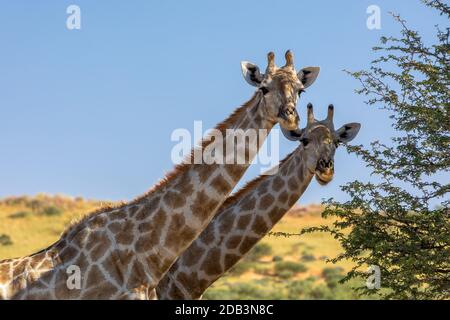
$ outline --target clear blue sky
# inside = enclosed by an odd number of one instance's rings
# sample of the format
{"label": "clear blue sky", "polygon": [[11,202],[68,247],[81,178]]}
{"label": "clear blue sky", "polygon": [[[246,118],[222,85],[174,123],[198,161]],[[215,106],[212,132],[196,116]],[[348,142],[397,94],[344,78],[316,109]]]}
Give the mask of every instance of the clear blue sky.
{"label": "clear blue sky", "polygon": [[[335,103],[335,125],[353,121],[362,122],[362,129],[354,143],[366,144],[375,139],[386,141],[392,133],[387,113],[365,106],[363,98],[353,93],[359,84],[344,73],[343,69],[357,70],[366,67],[374,57],[370,50],[382,35],[397,34],[399,29],[387,12],[396,11],[427,38],[434,34],[435,14],[417,0],[387,1],[371,0],[333,1],[184,1],[2,1],[0,13],[0,196],[41,193],[58,193],[102,199],[131,199],[147,190],[172,167],[170,152],[175,143],[169,138],[175,128],[193,128],[193,120],[202,120],[205,128],[210,128],[225,118],[236,107],[250,98],[254,90],[241,78],[240,60],[249,60],[265,67],[266,52],[272,50],[276,53],[278,65],[283,63],[282,56],[286,49],[294,50],[296,67],[319,65],[322,71],[315,84],[302,96],[298,108],[304,120],[307,101],[314,103],[317,118],[323,118],[328,103]],[[326,187],[321,187],[314,181],[301,199],[301,203],[318,202],[330,196],[344,200],[347,196],[339,190],[339,185],[353,179],[369,179],[368,172],[361,161],[340,148],[337,152],[335,180]],[[66,7],[75,3],[81,7],[82,30],[66,29]],[[381,9],[381,30],[366,29],[366,7],[376,3]],[[295,148],[295,143],[282,140],[281,157]],[[259,170],[251,168],[243,179],[253,178]]]}

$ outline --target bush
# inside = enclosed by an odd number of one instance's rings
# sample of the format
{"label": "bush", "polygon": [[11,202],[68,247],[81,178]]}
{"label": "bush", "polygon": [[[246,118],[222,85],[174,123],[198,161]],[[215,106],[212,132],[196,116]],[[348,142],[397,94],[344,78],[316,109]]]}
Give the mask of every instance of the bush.
{"label": "bush", "polygon": [[[382,286],[390,289],[383,297],[387,299],[449,299],[449,255],[450,245],[449,228],[450,185],[447,173],[450,169],[449,145],[450,141],[449,39],[450,31],[447,25],[440,27],[436,24],[440,16],[449,18],[450,8],[446,0],[421,0],[424,5],[434,10],[436,20],[429,19],[430,28],[434,25],[434,32],[428,39],[412,28],[400,16],[392,14],[400,29],[400,35],[384,35],[373,50],[377,53],[367,69],[348,73],[361,84],[356,92],[364,97],[367,105],[385,110],[396,133],[384,141],[375,140],[369,145],[346,146],[349,152],[360,157],[369,171],[371,178],[351,181],[341,187],[349,199],[343,203],[332,199],[325,201],[326,207],[322,217],[340,220],[332,226],[323,226],[315,230],[326,231],[338,240],[344,251],[337,256],[335,261],[347,260],[356,262],[355,269],[347,273],[347,279],[368,276],[363,269],[370,265],[377,265],[383,275]],[[374,294],[382,290],[371,290],[362,281],[358,286],[365,294]]]}
{"label": "bush", "polygon": [[204,300],[230,300],[235,299],[235,292],[226,288],[217,288],[211,287],[207,289],[202,298]]}
{"label": "bush", "polygon": [[4,234],[0,234],[0,245],[6,246],[8,245],[12,245],[13,243],[9,235]]}
{"label": "bush", "polygon": [[18,211],[14,213],[9,215],[8,217],[14,219],[23,218],[27,217],[30,213],[29,211]]}
{"label": "bush", "polygon": [[306,262],[311,262],[316,260],[315,256],[312,254],[303,254],[300,259],[301,261]]}
{"label": "bush", "polygon": [[64,212],[61,209],[55,206],[51,205],[51,206],[44,207],[41,211],[40,209],[40,214],[47,216],[55,216],[60,215]]}
{"label": "bush", "polygon": [[272,261],[274,262],[278,262],[283,260],[284,259],[280,256],[273,256]]}
{"label": "bush", "polygon": [[332,276],[336,276],[337,275],[341,276],[344,270],[343,268],[339,267],[327,267],[323,269],[321,275],[325,278]]}
{"label": "bush", "polygon": [[261,275],[269,275],[271,270],[271,268],[270,266],[266,264],[262,264],[260,263],[261,264],[256,264],[253,268],[254,272]]}
{"label": "bush", "polygon": [[232,300],[255,299],[284,299],[285,295],[282,290],[278,287],[269,285],[266,281],[253,280],[248,282],[239,282],[231,284],[227,283],[225,287],[215,287],[213,286],[206,291],[203,298],[207,300],[221,299]]}
{"label": "bush", "polygon": [[307,267],[303,264],[291,261],[280,261],[275,264],[275,271],[277,275],[281,275],[279,274],[284,271],[289,271],[293,273],[294,274],[303,272],[307,271]]}
{"label": "bush", "polygon": [[338,285],[340,280],[344,277],[343,273],[343,269],[339,267],[334,268],[330,267],[326,268],[324,268],[322,272],[322,276],[325,280],[328,287],[330,288],[334,288]]}
{"label": "bush", "polygon": [[334,299],[334,295],[332,291],[327,286],[323,285],[319,285],[314,287],[308,292],[308,297],[309,299],[320,300],[325,300],[323,299],[329,300]]}
{"label": "bush", "polygon": [[239,297],[242,298],[247,299],[253,297],[259,297],[261,294],[261,290],[255,285],[251,283],[239,283],[235,285],[235,290]]}
{"label": "bush", "polygon": [[232,286],[233,290],[235,291],[237,295],[235,298],[240,300],[245,299],[282,299],[283,295],[280,291],[275,289],[267,286],[261,287],[263,286],[258,285],[256,281],[252,282],[246,283],[237,283]]}
{"label": "bush", "polygon": [[248,254],[246,257],[246,260],[253,261],[257,261],[261,258],[268,255],[272,254],[272,248],[269,244],[265,243],[258,243]]}
{"label": "bush", "polygon": [[[351,280],[343,284],[338,284],[335,288],[330,288],[314,277],[309,277],[303,280],[293,280],[289,279],[294,275],[291,271],[283,271],[280,278],[268,277],[261,279],[253,279],[243,282],[231,282],[220,280],[206,291],[203,297],[205,299],[304,299],[336,299],[340,300],[355,299],[368,299],[367,295],[360,295],[351,289],[365,282],[365,279],[360,278]],[[279,281],[281,277],[284,281]]]}
{"label": "bush", "polygon": [[282,270],[277,272],[277,276],[282,279],[289,279],[293,277],[294,275],[295,277],[295,273],[289,270]]}
{"label": "bush", "polygon": [[294,281],[290,282],[287,286],[288,292],[288,299],[305,299],[309,294],[313,286],[315,281],[310,279],[308,280],[309,279],[302,281]]}

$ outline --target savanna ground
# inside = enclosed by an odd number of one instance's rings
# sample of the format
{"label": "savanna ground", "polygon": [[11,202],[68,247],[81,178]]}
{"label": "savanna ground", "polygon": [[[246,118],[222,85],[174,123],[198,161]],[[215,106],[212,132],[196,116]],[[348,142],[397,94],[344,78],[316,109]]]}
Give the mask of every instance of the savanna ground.
{"label": "savanna ground", "polygon": [[[367,296],[359,296],[352,288],[360,285],[366,279],[355,279],[350,282],[342,284],[338,282],[352,266],[351,262],[335,264],[325,261],[341,252],[338,242],[328,234],[315,233],[299,236],[286,237],[282,236],[267,236],[237,265],[207,290],[203,299],[367,299]],[[107,202],[60,196],[52,196],[41,194],[33,197],[11,197],[0,200],[0,260],[29,254],[44,248],[57,240],[67,225]],[[273,232],[298,233],[302,228],[333,223],[320,217],[321,207],[316,205],[301,207],[295,207],[274,227]]]}

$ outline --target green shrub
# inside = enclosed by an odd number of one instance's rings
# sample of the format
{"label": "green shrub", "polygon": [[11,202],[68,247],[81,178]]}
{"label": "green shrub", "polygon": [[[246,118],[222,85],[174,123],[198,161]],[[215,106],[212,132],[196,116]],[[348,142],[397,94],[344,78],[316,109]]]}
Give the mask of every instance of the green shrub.
{"label": "green shrub", "polygon": [[280,256],[273,256],[272,261],[274,262],[278,262],[283,260],[284,259]]}
{"label": "green shrub", "polygon": [[334,295],[332,291],[327,286],[323,285],[319,285],[314,287],[308,292],[308,299],[321,300],[325,299],[328,300],[334,299]]}
{"label": "green shrub", "polygon": [[270,265],[264,264],[258,263],[260,264],[256,264],[253,268],[254,272],[261,275],[269,275],[271,270],[271,269]]}
{"label": "green shrub", "polygon": [[233,285],[238,296],[241,298],[247,299],[253,297],[258,297],[261,295],[261,291],[259,287],[256,285],[252,283],[238,283],[235,285]]}
{"label": "green shrub", "polygon": [[292,278],[295,274],[295,273],[289,270],[282,270],[277,272],[276,271],[277,276],[282,279],[288,279]]}
{"label": "green shrub", "polygon": [[6,246],[8,245],[12,245],[13,243],[9,235],[4,234],[0,234],[0,245]]}
{"label": "green shrub", "polygon": [[303,272],[307,271],[307,267],[303,264],[291,261],[280,261],[275,264],[275,271],[277,275],[284,271],[289,271],[293,273],[294,274]]}
{"label": "green shrub", "polygon": [[303,254],[300,259],[301,261],[306,262],[311,262],[316,260],[316,257],[312,254]]}
{"label": "green shrub", "polygon": [[47,216],[54,216],[61,215],[63,212],[64,211],[59,208],[55,206],[52,205],[45,207],[44,208],[40,210],[40,214]]}
{"label": "green shrub", "polygon": [[13,219],[24,218],[28,216],[29,216],[30,212],[28,211],[18,211],[14,213],[9,215],[8,217]]}
{"label": "green shrub", "polygon": [[270,286],[262,286],[258,284],[258,281],[250,281],[252,282],[241,283],[237,283],[230,286],[236,295],[232,298],[241,300],[246,299],[283,299],[283,293],[279,290]]}
{"label": "green shrub", "polygon": [[287,286],[288,291],[288,295],[287,298],[290,299],[304,299],[308,296],[310,291],[311,291],[315,281],[306,279],[307,280],[299,281],[294,281],[290,282]]}
{"label": "green shrub", "polygon": [[[361,284],[352,279],[350,283],[339,284],[334,288],[330,288],[326,285],[317,283],[318,278],[310,277],[303,280],[294,280],[288,279],[294,274],[289,271],[283,271],[282,276],[284,281],[279,281],[280,278],[268,277],[256,280],[254,279],[243,282],[230,282],[219,280],[218,284],[210,287],[205,293],[203,299],[225,299],[229,300],[244,299],[338,299],[347,300],[350,299],[368,299],[367,295],[359,296],[352,288]],[[358,279],[360,283],[366,279]]]}
{"label": "green shrub", "polygon": [[269,244],[265,243],[258,243],[257,245],[253,247],[246,257],[246,260],[253,261],[257,261],[261,258],[268,255],[272,254],[272,248]]}
{"label": "green shrub", "polygon": [[36,212],[42,210],[44,208],[43,201],[42,201],[38,199],[32,199],[27,202],[27,207],[31,209],[31,210]]}
{"label": "green shrub", "polygon": [[208,289],[207,289],[202,298],[205,300],[231,300],[235,298],[235,293],[234,291],[227,288],[216,288],[212,287]]}
{"label": "green shrub", "polygon": [[340,267],[334,267],[336,268],[331,267],[327,267],[322,270],[322,276],[325,280],[328,287],[331,288],[335,288],[339,283],[339,279],[340,281],[343,277],[343,269]]}
{"label": "green shrub", "polygon": [[319,280],[320,278],[320,277],[313,275],[309,276],[309,277],[304,280],[306,281],[315,282]]}
{"label": "green shrub", "polygon": [[339,267],[327,267],[323,269],[321,275],[323,276],[321,277],[327,278],[331,277],[340,276],[343,274],[343,268]]}

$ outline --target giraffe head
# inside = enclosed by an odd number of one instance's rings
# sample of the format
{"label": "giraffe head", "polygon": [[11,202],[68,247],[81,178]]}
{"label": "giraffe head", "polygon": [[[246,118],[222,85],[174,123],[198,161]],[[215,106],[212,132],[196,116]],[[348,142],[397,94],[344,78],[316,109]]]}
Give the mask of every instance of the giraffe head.
{"label": "giraffe head", "polygon": [[339,144],[348,142],[354,139],[358,133],[361,125],[358,123],[347,123],[337,130],[334,129],[333,117],[334,109],[333,105],[329,105],[327,119],[319,121],[314,118],[313,107],[310,102],[307,107],[307,125],[304,129],[290,130],[282,130],[284,135],[290,140],[298,141],[302,143],[305,150],[311,151],[308,158],[308,169],[315,174],[316,179],[322,186],[328,183],[333,179],[334,173],[334,159],[335,151]]}
{"label": "giraffe head", "polygon": [[299,117],[296,110],[296,106],[298,98],[302,92],[314,82],[318,75],[320,67],[308,67],[296,72],[291,51],[287,51],[285,55],[286,63],[283,67],[276,67],[274,61],[275,57],[273,52],[268,52],[268,65],[264,74],[261,73],[258,66],[246,61],[241,62],[241,66],[244,78],[249,84],[258,88],[264,96],[264,106],[267,117],[275,122],[278,122],[283,129],[289,130],[293,130],[298,128]]}

